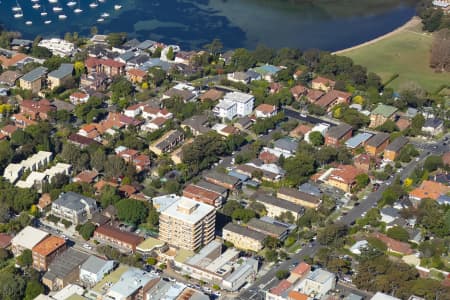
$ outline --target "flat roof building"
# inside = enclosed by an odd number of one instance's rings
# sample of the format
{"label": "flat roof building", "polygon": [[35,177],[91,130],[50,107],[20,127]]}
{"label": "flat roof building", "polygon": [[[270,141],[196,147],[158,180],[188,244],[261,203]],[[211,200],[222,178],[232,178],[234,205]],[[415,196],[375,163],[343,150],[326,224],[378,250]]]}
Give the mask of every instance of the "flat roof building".
{"label": "flat roof building", "polygon": [[226,241],[230,242],[237,248],[257,252],[264,248],[263,243],[267,236],[267,235],[249,228],[239,225],[232,223],[228,223],[223,229],[222,238]]}
{"label": "flat roof building", "polygon": [[27,226],[14,237],[11,241],[12,248],[12,252],[17,256],[21,254],[25,249],[30,250],[40,242],[46,238],[50,234],[34,227]]}
{"label": "flat roof building", "polygon": [[172,245],[189,250],[196,250],[212,241],[215,236],[215,220],[216,216],[214,207],[188,198],[182,196],[177,198],[177,200],[163,210],[160,215],[159,229],[160,239]]}
{"label": "flat roof building", "polygon": [[81,224],[92,218],[92,217],[97,210],[97,204],[95,199],[90,198],[83,195],[72,192],[67,192],[61,194],[52,204],[52,214],[58,217],[62,218],[75,224]]}
{"label": "flat roof building", "polygon": [[41,271],[46,271],[49,265],[53,260],[56,256],[65,251],[67,245],[66,244],[65,240],[59,237],[53,236],[49,236],[40,242],[35,246],[32,249],[33,266],[36,270]]}

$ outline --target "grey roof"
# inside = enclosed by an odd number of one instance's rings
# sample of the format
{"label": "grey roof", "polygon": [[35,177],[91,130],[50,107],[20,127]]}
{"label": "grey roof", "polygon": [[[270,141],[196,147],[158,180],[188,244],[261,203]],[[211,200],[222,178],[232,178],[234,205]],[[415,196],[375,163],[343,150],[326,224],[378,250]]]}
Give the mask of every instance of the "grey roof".
{"label": "grey roof", "polygon": [[49,266],[48,270],[43,277],[52,280],[56,278],[63,278],[70,274],[74,269],[78,267],[89,258],[89,254],[77,250],[70,248],[61,254],[62,255],[57,256]]}
{"label": "grey roof", "polygon": [[47,68],[40,66],[25,74],[21,79],[26,81],[31,82],[35,81],[40,78],[46,75],[46,74],[48,70]]}
{"label": "grey roof", "polygon": [[301,213],[304,211],[304,207],[288,201],[274,197],[264,193],[260,192],[257,192],[252,195],[252,198],[256,200],[258,202],[266,203],[270,205],[282,208],[286,210],[291,211],[297,213]]}
{"label": "grey roof", "polygon": [[211,131],[211,129],[204,125],[208,122],[208,118],[207,116],[202,114],[203,115],[195,115],[188,119],[184,120],[181,124],[189,127],[196,131],[200,132],[201,133],[206,133],[210,131]]}
{"label": "grey roof", "polygon": [[249,70],[247,71],[246,72],[247,76],[248,76],[253,79],[257,79],[261,77],[261,75],[253,70]]}
{"label": "grey roof", "polygon": [[119,58],[125,61],[127,61],[134,57],[135,56],[134,52],[130,51],[128,51],[124,53],[120,55],[119,54]]}
{"label": "grey roof", "polygon": [[229,223],[222,229],[225,230],[230,231],[234,233],[248,237],[259,241],[262,242],[267,236],[264,234],[248,228],[243,226],[238,225],[233,223]]}
{"label": "grey roof", "polygon": [[367,141],[367,145],[375,147],[378,147],[385,142],[385,141],[389,139],[389,137],[390,137],[388,133],[380,132],[382,133],[378,133]]}
{"label": "grey roof", "polygon": [[301,191],[305,193],[307,193],[314,196],[320,197],[322,193],[320,189],[316,186],[310,183],[307,182],[299,186],[299,191]]}
{"label": "grey roof", "polygon": [[32,40],[20,39],[16,39],[16,38],[11,41],[11,46],[30,46],[33,42]]}
{"label": "grey roof", "polygon": [[208,190],[221,194],[225,194],[227,193],[227,189],[221,186],[216,185],[212,183],[208,182],[204,180],[200,180],[200,181],[194,184],[194,185],[202,188]]}
{"label": "grey roof", "polygon": [[351,130],[352,130],[352,126],[344,123],[337,126],[330,127],[326,134],[328,136],[330,136],[339,139],[341,138]]}
{"label": "grey roof", "polygon": [[363,298],[364,297],[351,293],[349,295],[344,298],[344,300],[362,300]]}
{"label": "grey roof", "polygon": [[218,181],[223,182],[227,184],[234,185],[238,184],[240,180],[234,177],[227,174],[220,173],[216,171],[211,171],[204,175],[204,178],[210,178]]}
{"label": "grey roof", "polygon": [[137,64],[137,65],[141,65],[147,62],[150,58],[150,56],[146,54],[141,54],[136,56],[135,56],[128,60],[128,63]]}
{"label": "grey roof", "polygon": [[250,177],[244,174],[242,174],[233,170],[227,173],[231,176],[237,178],[242,181],[244,182],[248,180]]}
{"label": "grey roof", "polygon": [[159,148],[159,149],[163,149],[177,140],[182,136],[184,135],[184,133],[178,130],[175,130],[175,131],[169,134],[165,139],[161,141],[155,146]]}
{"label": "grey roof", "polygon": [[248,228],[258,231],[262,233],[269,233],[274,235],[279,236],[283,235],[284,233],[288,231],[289,230],[285,227],[267,222],[264,221],[256,218],[252,218],[247,224]]}
{"label": "grey roof", "polygon": [[283,187],[278,190],[278,193],[291,197],[305,201],[312,203],[317,204],[321,202],[320,198],[292,188],[290,188]]}
{"label": "grey roof", "polygon": [[372,134],[365,132],[364,133],[360,133],[347,140],[345,143],[346,146],[350,148],[355,148],[359,146],[365,142],[373,136]]}
{"label": "grey roof", "polygon": [[285,138],[278,139],[278,140],[274,142],[274,147],[288,151],[292,153],[295,153],[298,147],[298,141],[295,140],[287,137],[283,137]]}
{"label": "grey roof", "polygon": [[83,199],[88,205],[92,206],[96,206],[96,200],[73,192],[67,192],[62,194],[61,194],[58,199],[57,199],[52,203],[54,203],[63,207],[74,210],[80,210],[84,208],[85,208],[85,204],[82,203]]}
{"label": "grey roof", "polygon": [[393,217],[399,217],[399,211],[396,209],[392,207],[386,207],[382,209],[381,209],[380,213],[386,215]]}
{"label": "grey roof", "polygon": [[398,137],[391,143],[387,146],[385,150],[390,151],[398,152],[400,150],[407,144],[408,144],[409,140],[405,137]]}
{"label": "grey roof", "polygon": [[156,42],[151,40],[146,40],[142,42],[138,45],[137,44],[137,48],[143,50],[151,48],[152,46],[156,44]]}
{"label": "grey roof", "polygon": [[72,64],[66,63],[62,63],[59,68],[53,71],[48,74],[49,77],[59,78],[60,79],[70,75],[72,75],[73,69],[74,69]]}
{"label": "grey roof", "polygon": [[171,65],[171,64],[158,58],[150,58],[146,63],[139,67],[142,70],[146,71],[149,69],[153,67],[159,67],[165,71],[167,71],[170,69]]}
{"label": "grey roof", "polygon": [[429,118],[431,119],[427,119],[424,124],[423,127],[429,127],[436,128],[442,125],[443,121],[439,119],[435,118]]}
{"label": "grey roof", "polygon": [[133,294],[137,290],[142,287],[146,286],[150,281],[158,278],[158,276],[147,273],[145,271],[135,268],[129,268],[125,273],[124,272],[118,282],[111,287],[110,290],[121,295],[125,298]]}
{"label": "grey roof", "polygon": [[128,41],[123,44],[122,47],[124,49],[136,48],[141,42],[138,40],[136,39],[132,39]]}
{"label": "grey roof", "polygon": [[97,274],[108,262],[107,260],[100,258],[94,255],[92,255],[82,264],[81,269],[82,269],[91,273]]}

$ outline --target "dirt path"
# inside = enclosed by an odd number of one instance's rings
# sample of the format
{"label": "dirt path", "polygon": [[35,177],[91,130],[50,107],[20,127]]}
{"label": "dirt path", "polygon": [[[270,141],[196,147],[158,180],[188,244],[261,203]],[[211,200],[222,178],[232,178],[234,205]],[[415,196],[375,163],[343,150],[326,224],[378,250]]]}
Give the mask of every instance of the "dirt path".
{"label": "dirt path", "polygon": [[389,37],[399,32],[418,25],[421,21],[420,17],[414,16],[406,23],[400,27],[394,30],[379,37],[366,42],[352,47],[337,51],[332,53],[333,54],[343,54],[343,53],[369,45],[373,44],[379,41]]}

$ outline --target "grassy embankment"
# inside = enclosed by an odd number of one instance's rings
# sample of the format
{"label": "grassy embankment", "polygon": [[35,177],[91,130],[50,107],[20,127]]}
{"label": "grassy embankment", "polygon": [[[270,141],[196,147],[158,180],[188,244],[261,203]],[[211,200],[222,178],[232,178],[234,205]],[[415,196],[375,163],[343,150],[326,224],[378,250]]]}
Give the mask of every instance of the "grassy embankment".
{"label": "grassy embankment", "polygon": [[420,22],[415,22],[410,22],[405,26],[394,32],[383,37],[372,43],[367,43],[363,45],[339,52],[339,55],[347,56],[351,58],[358,64],[365,66],[368,70],[376,73],[382,77],[383,81],[387,81],[395,75],[398,74],[397,78],[387,85],[397,90],[404,82],[414,81],[430,92],[434,92],[443,85],[450,85],[450,73],[437,73],[429,67],[430,50],[433,38],[431,34],[422,32]]}

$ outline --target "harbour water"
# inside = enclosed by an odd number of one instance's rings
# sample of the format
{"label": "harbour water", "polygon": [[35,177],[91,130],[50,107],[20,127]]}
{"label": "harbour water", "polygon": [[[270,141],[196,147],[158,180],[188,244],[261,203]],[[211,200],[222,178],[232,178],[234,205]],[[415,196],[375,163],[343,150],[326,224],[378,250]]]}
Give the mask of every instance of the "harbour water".
{"label": "harbour water", "polygon": [[[58,0],[58,3],[52,3],[48,0],[3,0],[0,4],[0,24],[11,30],[21,31],[25,38],[32,38],[38,34],[45,36],[63,36],[67,32],[77,32],[81,34],[88,34],[93,26],[98,28],[99,33],[118,32],[127,32],[130,37],[135,37],[142,40],[149,39],[178,44],[185,49],[198,48],[215,38],[220,38],[227,49],[240,47],[253,48],[260,44],[276,48],[288,47],[309,48],[318,48],[333,51],[349,47],[370,40],[393,30],[408,21],[414,14],[414,0],[408,0],[101,0]],[[12,9],[18,4],[22,9],[23,17],[15,19]],[[71,1],[78,2],[70,8],[67,3]],[[56,5],[63,9],[58,12],[53,11]],[[32,8],[35,3],[40,3],[41,8]],[[77,8],[84,11],[78,14],[73,11]],[[89,6],[93,3],[99,4],[95,9]],[[45,9],[47,16],[40,15]],[[61,19],[60,15],[64,15],[68,18]]]}

